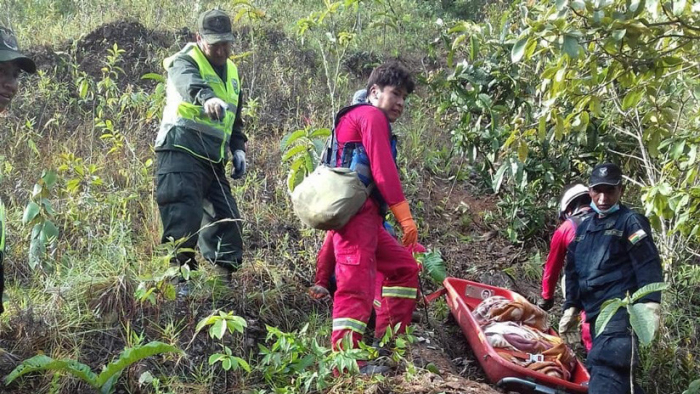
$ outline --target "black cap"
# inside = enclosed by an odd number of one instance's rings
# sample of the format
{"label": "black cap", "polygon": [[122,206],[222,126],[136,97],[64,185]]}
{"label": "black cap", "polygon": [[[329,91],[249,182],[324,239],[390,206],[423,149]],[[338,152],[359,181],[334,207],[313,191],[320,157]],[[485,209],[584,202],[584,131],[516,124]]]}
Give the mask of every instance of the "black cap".
{"label": "black cap", "polygon": [[23,70],[28,73],[36,73],[36,64],[29,58],[20,53],[14,33],[9,29],[0,26],[0,62],[4,62],[13,61]]}
{"label": "black cap", "polygon": [[223,10],[213,9],[204,12],[200,14],[198,22],[198,31],[199,33],[207,44],[216,44],[222,42],[231,42],[235,39],[232,33],[232,27],[230,18]]}
{"label": "black cap", "polygon": [[609,185],[614,186],[621,185],[622,181],[622,172],[620,168],[615,164],[611,163],[604,163],[596,166],[593,170],[590,178],[589,187],[593,187],[599,185]]}

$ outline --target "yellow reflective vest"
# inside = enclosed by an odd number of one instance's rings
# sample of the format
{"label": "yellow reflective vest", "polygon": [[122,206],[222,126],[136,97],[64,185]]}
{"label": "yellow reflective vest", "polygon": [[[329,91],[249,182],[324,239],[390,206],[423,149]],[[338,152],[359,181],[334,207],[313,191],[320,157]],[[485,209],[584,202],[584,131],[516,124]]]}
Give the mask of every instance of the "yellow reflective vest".
{"label": "yellow reflective vest", "polygon": [[[171,78],[167,78],[166,103],[160,128],[156,141],[156,148],[163,145],[169,133],[172,133],[170,144],[176,148],[181,149],[199,158],[216,163],[222,162],[226,157],[225,147],[229,144],[239,102],[240,82],[237,69],[232,60],[227,60],[226,67],[226,81],[222,80],[214,70],[205,56],[195,43],[189,43],[178,53],[165,59],[163,63],[165,69],[169,70],[175,59],[180,56],[188,56],[196,62],[201,76],[211,88],[216,96],[228,104],[223,120],[213,120],[204,113],[203,106],[191,103],[191,97],[182,97],[174,85]],[[197,135],[193,140],[191,132]]]}

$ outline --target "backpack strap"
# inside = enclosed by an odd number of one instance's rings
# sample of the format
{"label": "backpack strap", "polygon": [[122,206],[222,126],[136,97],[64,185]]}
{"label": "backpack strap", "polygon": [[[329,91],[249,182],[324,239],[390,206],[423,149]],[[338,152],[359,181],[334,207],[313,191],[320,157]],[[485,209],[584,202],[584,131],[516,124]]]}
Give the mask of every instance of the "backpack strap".
{"label": "backpack strap", "polygon": [[[327,143],[324,151],[324,155],[322,158],[321,163],[330,167],[337,167],[338,147],[336,128],[343,116],[352,110],[358,107],[363,106],[372,105],[369,103],[361,103],[352,105],[341,108],[335,116],[333,125],[331,129],[331,135]],[[345,161],[345,157],[341,157],[341,161]]]}

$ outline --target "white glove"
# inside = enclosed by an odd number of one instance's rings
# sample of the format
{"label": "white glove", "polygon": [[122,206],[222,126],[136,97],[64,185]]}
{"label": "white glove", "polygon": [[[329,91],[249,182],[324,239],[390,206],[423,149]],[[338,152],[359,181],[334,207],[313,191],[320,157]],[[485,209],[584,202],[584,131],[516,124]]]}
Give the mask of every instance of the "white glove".
{"label": "white glove", "polygon": [[655,302],[649,302],[642,304],[646,307],[652,312],[653,316],[654,330],[654,334],[658,330],[660,322],[661,312],[660,308],[660,304]]}
{"label": "white glove", "polygon": [[571,346],[580,342],[580,321],[578,308],[574,307],[569,307],[564,313],[559,323],[559,334],[566,344]]}
{"label": "white glove", "polygon": [[213,97],[204,102],[204,111],[211,119],[216,120],[221,120],[225,117],[225,112],[228,106],[224,101],[217,97]]}
{"label": "white glove", "polygon": [[233,155],[233,171],[231,175],[233,179],[238,179],[242,177],[246,172],[246,158],[244,150],[236,150]]}

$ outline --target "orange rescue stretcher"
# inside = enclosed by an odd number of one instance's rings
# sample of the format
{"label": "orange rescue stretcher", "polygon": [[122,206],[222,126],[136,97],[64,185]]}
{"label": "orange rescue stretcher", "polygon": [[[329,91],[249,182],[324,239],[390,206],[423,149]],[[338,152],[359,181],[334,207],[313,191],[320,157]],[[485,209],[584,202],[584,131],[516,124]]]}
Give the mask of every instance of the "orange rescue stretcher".
{"label": "orange rescue stretcher", "polygon": [[[590,376],[582,362],[577,359],[575,367],[571,372],[572,380],[566,380],[555,377],[517,365],[501,357],[487,341],[484,333],[472,314],[472,312],[483,300],[492,296],[502,296],[510,300],[514,299],[514,292],[503,288],[478,283],[462,279],[447,277],[443,283],[445,287],[425,297],[426,302],[430,302],[446,294],[448,305],[480,364],[491,382],[503,389],[524,393],[560,394],[569,393],[587,393]],[[550,328],[548,334],[558,336],[556,332]]]}

